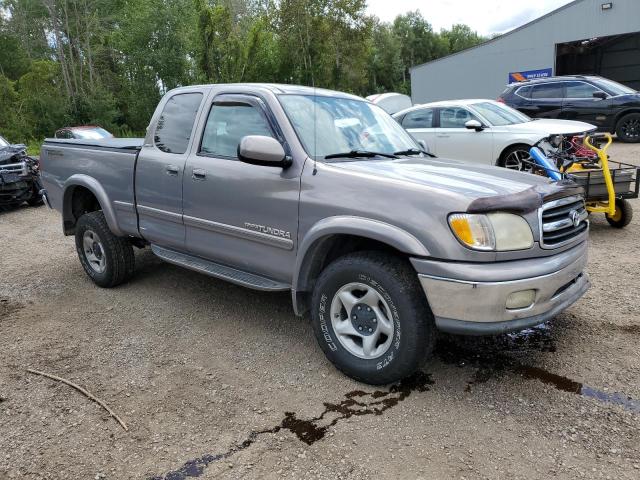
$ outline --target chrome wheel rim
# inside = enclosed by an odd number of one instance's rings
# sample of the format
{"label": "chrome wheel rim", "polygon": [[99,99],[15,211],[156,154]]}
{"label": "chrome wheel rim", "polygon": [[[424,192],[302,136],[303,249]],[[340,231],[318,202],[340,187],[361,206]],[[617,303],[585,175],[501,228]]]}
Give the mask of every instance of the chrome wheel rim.
{"label": "chrome wheel rim", "polygon": [[103,273],[106,268],[106,259],[103,246],[98,235],[91,230],[86,230],[83,235],[83,251],[88,264],[92,270],[98,273]]}
{"label": "chrome wheel rim", "polygon": [[387,303],[379,292],[370,286],[357,282],[353,282],[344,286],[337,291],[332,301],[330,313],[333,330],[340,343],[350,354],[363,359],[374,359],[383,355],[391,346],[394,336],[394,324],[391,312]]}
{"label": "chrome wheel rim", "polygon": [[531,162],[531,157],[528,151],[524,150],[516,150],[507,155],[504,162],[504,167],[510,169],[529,172],[532,170],[531,164],[526,162]]}

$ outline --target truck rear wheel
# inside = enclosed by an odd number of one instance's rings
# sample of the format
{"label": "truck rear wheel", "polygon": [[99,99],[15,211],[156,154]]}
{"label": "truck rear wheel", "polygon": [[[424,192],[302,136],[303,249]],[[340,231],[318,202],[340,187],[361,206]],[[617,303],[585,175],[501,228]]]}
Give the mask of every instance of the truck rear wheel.
{"label": "truck rear wheel", "polygon": [[98,286],[106,288],[114,287],[130,279],[133,274],[135,259],[132,246],[128,239],[115,236],[109,229],[102,210],[83,214],[77,222],[75,237],[76,249],[81,263],[86,273]]}
{"label": "truck rear wheel", "polygon": [[435,327],[433,318],[415,271],[406,261],[383,252],[358,252],[337,259],[322,272],[316,284],[312,297],[312,323],[317,340],[327,357],[337,368],[356,380],[375,385],[392,383],[413,373],[421,367],[430,356],[435,338]]}

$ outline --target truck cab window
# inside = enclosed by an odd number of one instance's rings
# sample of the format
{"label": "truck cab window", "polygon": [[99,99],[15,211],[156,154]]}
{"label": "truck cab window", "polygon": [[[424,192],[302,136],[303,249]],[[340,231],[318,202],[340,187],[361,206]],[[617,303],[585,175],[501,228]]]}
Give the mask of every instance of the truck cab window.
{"label": "truck cab window", "polygon": [[224,157],[237,158],[237,149],[242,137],[249,135],[257,135],[274,137],[272,130],[262,112],[252,105],[239,103],[222,103],[214,104],[209,114],[203,135],[200,152],[206,154]]}
{"label": "truck cab window", "polygon": [[202,93],[188,93],[184,94],[177,94],[170,98],[165,105],[156,127],[154,138],[154,142],[157,148],[166,153],[181,154],[186,152],[197,112],[203,97]]}

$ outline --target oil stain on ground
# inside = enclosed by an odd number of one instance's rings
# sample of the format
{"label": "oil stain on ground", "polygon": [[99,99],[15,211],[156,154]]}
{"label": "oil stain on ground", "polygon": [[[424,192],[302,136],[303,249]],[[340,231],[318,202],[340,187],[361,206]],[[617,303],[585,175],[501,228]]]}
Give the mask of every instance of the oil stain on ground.
{"label": "oil stain on ground", "polygon": [[446,363],[454,363],[460,366],[471,366],[477,368],[464,390],[471,391],[473,385],[483,383],[507,371],[513,371],[528,379],[535,379],[562,391],[596,399],[602,402],[618,405],[630,411],[640,412],[640,402],[620,393],[609,393],[535,366],[531,366],[524,363],[529,352],[556,352],[553,340],[552,331],[548,325],[543,325],[520,332],[482,339],[474,339],[446,336],[440,339],[436,352],[439,358]]}
{"label": "oil stain on ground", "polygon": [[[640,412],[640,403],[623,394],[605,392],[537,367],[527,365],[532,352],[556,352],[551,328],[546,324],[519,332],[492,337],[462,337],[443,335],[437,342],[435,355],[445,363],[476,369],[466,387],[466,391],[471,391],[473,385],[483,383],[507,372],[515,372],[525,378],[538,380],[559,390],[595,399],[605,403],[615,404],[634,412]],[[293,412],[286,412],[280,424],[268,429],[253,432],[242,442],[233,446],[226,452],[214,455],[208,454],[185,463],[178,469],[150,479],[155,480],[181,480],[202,475],[206,467],[214,462],[226,459],[252,445],[260,435],[276,433],[283,430],[288,430],[304,443],[310,445],[323,438],[330,428],[342,420],[356,416],[379,415],[406,399],[413,391],[426,392],[433,383],[429,375],[421,372],[387,389],[370,392],[357,390],[347,393],[340,403],[324,403],[324,411],[318,416],[308,419],[301,419]]]}
{"label": "oil stain on ground", "polygon": [[285,416],[279,424],[269,429],[253,432],[242,442],[233,446],[226,452],[214,455],[210,454],[188,461],[178,469],[159,476],[153,477],[149,480],[184,480],[191,477],[201,476],[208,464],[228,458],[236,453],[249,447],[260,435],[276,433],[283,430],[288,430],[304,443],[310,445],[323,438],[330,428],[342,420],[356,416],[381,415],[387,410],[394,407],[407,398],[414,392],[425,392],[433,382],[428,374],[419,372],[384,391],[380,390],[372,392],[355,390],[346,394],[340,403],[324,403],[324,411],[319,415],[310,419],[299,419],[294,412],[285,412]]}

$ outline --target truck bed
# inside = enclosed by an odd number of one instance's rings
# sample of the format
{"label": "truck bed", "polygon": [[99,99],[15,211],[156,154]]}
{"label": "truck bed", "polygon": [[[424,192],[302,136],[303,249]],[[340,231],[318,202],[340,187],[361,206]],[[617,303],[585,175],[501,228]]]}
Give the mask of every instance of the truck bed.
{"label": "truck bed", "polygon": [[111,138],[91,140],[89,139],[68,139],[46,138],[44,144],[47,145],[52,145],[56,144],[68,146],[72,148],[76,147],[93,147],[99,149],[113,149],[134,150],[138,149],[143,145],[144,139],[142,138]]}
{"label": "truck bed", "polygon": [[104,212],[110,227],[118,235],[137,235],[137,218],[135,210],[134,185],[134,175],[137,155],[143,144],[143,139],[133,138],[110,138],[95,140],[65,139],[46,139],[42,147],[40,157],[42,182],[52,207],[61,211],[67,208],[63,193],[67,186],[74,185],[73,189],[68,189],[69,195],[73,195],[76,189],[85,187],[94,192]]}

